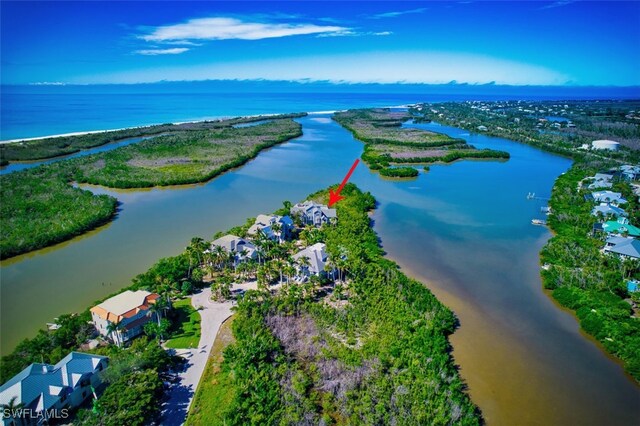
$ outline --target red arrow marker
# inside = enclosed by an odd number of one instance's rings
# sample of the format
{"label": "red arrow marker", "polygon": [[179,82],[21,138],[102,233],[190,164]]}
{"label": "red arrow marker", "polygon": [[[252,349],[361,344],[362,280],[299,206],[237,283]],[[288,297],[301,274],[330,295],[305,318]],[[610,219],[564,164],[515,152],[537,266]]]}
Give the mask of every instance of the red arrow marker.
{"label": "red arrow marker", "polygon": [[351,176],[359,162],[359,159],[356,159],[349,171],[338,188],[335,192],[331,188],[329,191],[330,193],[328,206],[331,207],[332,205],[345,198],[345,197],[341,196],[340,194],[342,190]]}

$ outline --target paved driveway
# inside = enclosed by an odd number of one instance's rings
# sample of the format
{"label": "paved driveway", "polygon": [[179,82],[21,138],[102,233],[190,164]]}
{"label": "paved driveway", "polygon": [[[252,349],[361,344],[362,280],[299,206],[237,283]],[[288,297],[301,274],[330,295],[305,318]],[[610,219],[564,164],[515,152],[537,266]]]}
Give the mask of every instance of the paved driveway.
{"label": "paved driveway", "polygon": [[201,336],[198,348],[176,350],[177,354],[183,356],[187,362],[183,371],[178,374],[180,380],[172,385],[168,393],[168,400],[162,405],[161,424],[167,426],[182,425],[185,421],[188,410],[204,370],[217,333],[222,323],[232,315],[231,308],[234,305],[230,302],[220,303],[210,301],[211,288],[206,288],[199,293],[192,296],[191,303],[196,308],[203,307],[199,312],[201,316]]}

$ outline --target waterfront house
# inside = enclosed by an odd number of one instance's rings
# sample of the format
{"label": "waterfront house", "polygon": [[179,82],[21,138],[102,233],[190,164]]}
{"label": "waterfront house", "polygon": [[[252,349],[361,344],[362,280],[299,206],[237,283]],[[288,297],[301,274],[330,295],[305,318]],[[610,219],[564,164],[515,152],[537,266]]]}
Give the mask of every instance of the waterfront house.
{"label": "waterfront house", "polygon": [[621,193],[606,190],[602,191],[597,191],[587,195],[587,199],[602,203],[608,203],[618,206],[616,205],[627,203],[627,200],[623,198]]}
{"label": "waterfront house", "polygon": [[617,218],[620,217],[627,217],[628,215],[626,211],[616,206],[612,206],[611,204],[607,203],[601,203],[600,205],[596,206],[592,209],[592,215],[597,216],[600,214],[604,217],[612,216]]}
{"label": "waterfront house", "polygon": [[604,188],[611,188],[613,184],[612,180],[613,176],[609,174],[597,173],[596,175],[590,178],[595,180],[586,187],[593,190]]}
{"label": "waterfront house", "polygon": [[597,224],[598,226],[594,227],[595,230],[599,230],[608,234],[621,235],[627,235],[633,237],[640,237],[640,228],[637,227],[629,223],[628,219],[623,217],[619,217],[616,221],[608,221],[601,224]]}
{"label": "waterfront house", "polygon": [[[302,250],[293,256],[294,261],[298,264],[296,280],[302,282],[307,280],[311,275],[322,276],[326,274],[325,267],[328,260],[328,255],[326,252],[326,245],[323,243],[317,243]],[[306,262],[301,261],[301,258],[306,258]]]}
{"label": "waterfront house", "polygon": [[486,131],[489,129],[486,126],[482,125],[478,126],[477,125],[477,130],[480,131]]}
{"label": "waterfront house", "polygon": [[606,253],[612,253],[624,258],[640,259],[640,240],[630,237],[612,236],[607,238],[603,250]]}
{"label": "waterfront house", "polygon": [[625,180],[630,181],[639,180],[640,178],[640,166],[634,165],[636,166],[630,165],[624,165],[620,167],[620,171],[622,176]]}
{"label": "waterfront house", "polygon": [[240,237],[229,234],[215,240],[211,243],[210,251],[215,251],[217,247],[221,247],[228,253],[232,255],[234,267],[235,266],[249,259],[257,259],[257,254],[256,247],[250,242]]}
{"label": "waterfront house", "polygon": [[248,229],[248,234],[255,237],[260,231],[268,238],[275,241],[281,242],[285,241],[289,238],[291,230],[293,229],[293,221],[290,216],[267,215],[262,214],[257,216],[254,224]]}
{"label": "waterfront house", "polygon": [[26,418],[15,418],[11,415],[2,417],[3,426],[14,425],[41,424],[52,422],[62,422],[69,418],[66,409],[71,409],[80,406],[92,393],[91,387],[96,388],[102,383],[98,373],[107,367],[108,357],[78,352],[71,352],[55,365],[39,363],[34,363],[27,367],[0,387],[0,402],[5,408],[7,404],[19,405],[24,409],[23,414]]}
{"label": "waterfront house", "polygon": [[[93,323],[100,334],[111,338],[117,344],[121,344],[126,342],[143,333],[144,329],[144,325],[150,321],[157,321],[156,313],[150,314],[150,306],[155,303],[160,296],[157,294],[142,290],[134,291],[127,290],[113,297],[90,309]],[[117,328],[113,331],[110,326],[113,323]]]}
{"label": "waterfront house", "polygon": [[326,205],[319,204],[312,201],[306,201],[303,203],[299,203],[293,206],[290,211],[292,216],[300,218],[305,225],[309,225],[320,226],[326,223],[329,223],[336,219],[336,210],[328,208]]}

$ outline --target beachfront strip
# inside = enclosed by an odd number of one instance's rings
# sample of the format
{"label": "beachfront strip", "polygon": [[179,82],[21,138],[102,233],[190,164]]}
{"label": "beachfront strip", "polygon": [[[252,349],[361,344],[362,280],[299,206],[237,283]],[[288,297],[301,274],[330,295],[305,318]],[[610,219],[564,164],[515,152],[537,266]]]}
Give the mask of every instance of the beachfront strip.
{"label": "beachfront strip", "polygon": [[[302,234],[309,238],[317,238],[323,226],[337,223],[336,210],[311,200],[290,207],[289,215],[258,215],[253,224],[241,232],[242,237],[230,234],[214,239],[202,253],[208,268],[211,282],[226,275],[230,267],[237,273],[228,283],[242,289],[256,288],[242,268],[250,264],[263,264],[278,251],[281,258],[287,257],[290,265],[296,265],[293,272],[288,269],[270,289],[275,292],[285,284],[302,284],[311,281],[326,284],[336,276],[334,264],[330,261],[324,242],[307,240],[308,244],[297,238]],[[107,368],[109,357],[73,351],[56,364],[33,363],[5,383],[1,388],[0,399],[3,409],[11,409],[3,419],[3,425],[41,424],[47,418],[72,418],[80,407],[90,408],[88,397],[93,396],[94,411],[99,410],[99,398],[108,386],[98,374]],[[159,294],[145,290],[126,290],[90,308],[91,322],[94,328],[90,338],[80,346],[90,351],[113,345],[120,347],[130,346],[136,338],[145,334],[163,339],[157,328],[148,326],[161,325],[171,307],[171,302]],[[179,351],[166,347],[168,354],[190,357],[186,370],[196,370],[195,378],[184,372],[169,377],[169,381],[165,381],[165,392],[169,400],[164,406],[185,404],[188,408],[208,357],[199,357],[197,366],[193,354],[199,352],[201,347],[211,347],[212,341],[198,343],[197,348]],[[227,300],[233,298],[230,291],[223,297],[213,296],[206,303],[214,312],[219,305],[222,320],[231,314]],[[191,389],[185,402],[185,392],[173,392],[171,388],[181,388],[185,377],[191,379]],[[177,414],[180,418],[169,420],[182,424],[186,410]],[[215,336],[221,320],[214,329],[201,335]],[[163,407],[163,416],[177,416]],[[180,401],[170,401],[176,394]],[[234,292],[239,297],[244,293]],[[214,326],[203,323],[203,327]],[[58,325],[52,324],[54,331]]]}

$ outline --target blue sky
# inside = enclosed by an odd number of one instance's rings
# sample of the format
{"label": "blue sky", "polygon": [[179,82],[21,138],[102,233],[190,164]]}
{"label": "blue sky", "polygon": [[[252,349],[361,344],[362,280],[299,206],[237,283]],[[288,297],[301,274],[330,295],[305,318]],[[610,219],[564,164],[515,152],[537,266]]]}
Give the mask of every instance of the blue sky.
{"label": "blue sky", "polygon": [[463,1],[457,2],[227,2],[3,2],[1,6],[1,55],[3,84],[94,84],[219,79],[254,79],[334,82],[339,83],[447,83],[539,85],[640,85],[640,2],[548,1],[512,2]]}

